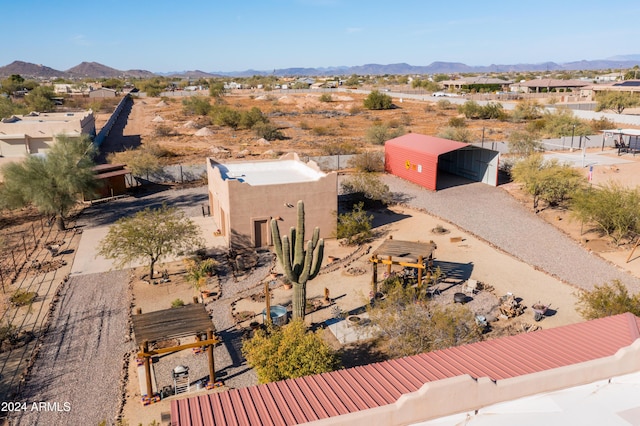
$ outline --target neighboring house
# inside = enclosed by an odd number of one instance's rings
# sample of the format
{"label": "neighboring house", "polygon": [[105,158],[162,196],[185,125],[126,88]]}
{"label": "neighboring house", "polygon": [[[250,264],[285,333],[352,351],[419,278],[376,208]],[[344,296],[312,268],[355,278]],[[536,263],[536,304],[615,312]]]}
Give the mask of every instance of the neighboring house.
{"label": "neighboring house", "polygon": [[79,112],[51,113],[31,113],[27,115],[14,116],[0,120],[0,156],[10,158],[8,157],[20,158],[30,154],[46,153],[56,141],[58,135],[77,136],[85,134],[93,137],[96,133],[95,120],[93,110]]}
{"label": "neighboring house", "polygon": [[230,247],[263,247],[271,245],[270,218],[277,218],[280,222],[279,227],[281,231],[286,231],[296,224],[297,200],[304,200],[305,206],[306,239],[310,237],[314,227],[319,226],[323,238],[331,237],[336,229],[337,193],[337,176],[336,172],[326,173],[322,172],[314,161],[306,163],[300,161],[296,154],[290,153],[276,160],[229,163],[220,163],[212,159],[207,159],[207,170],[210,211],[218,229],[217,233],[225,238]]}
{"label": "neighboring house", "polygon": [[636,93],[636,94],[640,93],[640,79],[638,80],[629,80],[616,82],[608,84],[590,85],[582,89],[581,94],[582,96],[589,97],[596,95],[598,92],[611,91],[621,92]]}
{"label": "neighboring house", "polygon": [[619,81],[624,79],[624,73],[620,72],[613,72],[615,73],[610,73],[602,75],[595,76],[594,80],[598,83],[603,83]]}
{"label": "neighboring house", "polygon": [[580,80],[542,79],[528,80],[530,81],[521,82],[510,85],[511,92],[531,93],[568,92],[578,91],[582,88],[593,85],[589,82]]}
{"label": "neighboring house", "polygon": [[368,426],[377,425],[439,425],[588,424],[617,425],[640,424],[640,399],[637,391],[640,386],[640,318],[627,313],[586,322],[495,339],[343,370],[171,401],[171,422],[172,426],[207,425],[292,425],[296,424]]}
{"label": "neighboring house", "polygon": [[472,90],[481,91],[484,89],[492,91],[500,90],[505,91],[513,81],[509,80],[504,80],[496,78],[486,77],[479,76],[481,77],[466,77],[454,80],[445,80],[438,83],[448,90],[454,89],[459,90]]}
{"label": "neighboring house", "polygon": [[115,98],[117,95],[117,91],[113,89],[107,88],[98,88],[100,89],[91,90],[89,93],[89,97],[92,98]]}

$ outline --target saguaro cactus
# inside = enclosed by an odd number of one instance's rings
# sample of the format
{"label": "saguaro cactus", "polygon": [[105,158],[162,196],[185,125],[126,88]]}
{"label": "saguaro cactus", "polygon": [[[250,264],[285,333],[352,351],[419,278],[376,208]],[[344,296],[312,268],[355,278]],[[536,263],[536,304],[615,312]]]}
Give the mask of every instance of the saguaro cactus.
{"label": "saguaro cactus", "polygon": [[320,232],[318,226],[314,230],[312,239],[306,242],[306,249],[304,239],[305,232],[304,217],[304,201],[297,201],[297,226],[290,228],[289,235],[280,236],[277,220],[272,218],[271,225],[272,237],[276,253],[285,274],[293,286],[293,318],[304,318],[306,301],[306,283],[316,277],[320,269],[323,257],[324,241],[318,237]]}

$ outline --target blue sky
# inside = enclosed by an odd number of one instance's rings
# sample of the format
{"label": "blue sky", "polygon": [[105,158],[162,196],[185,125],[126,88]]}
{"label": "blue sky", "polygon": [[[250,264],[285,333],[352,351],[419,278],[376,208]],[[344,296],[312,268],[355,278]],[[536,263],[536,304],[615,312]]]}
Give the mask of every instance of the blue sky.
{"label": "blue sky", "polygon": [[549,1],[523,2],[451,0],[447,1],[311,0],[191,0],[187,1],[141,0],[81,1],[21,0],[2,5],[0,66],[19,60],[41,64],[64,71],[84,61],[93,61],[122,70],[141,69],[157,72],[190,70],[215,71],[271,70],[275,68],[349,66],[371,63],[386,64],[404,62],[413,65],[427,65],[435,61],[460,62],[470,65],[558,62],[609,58],[616,55],[639,54],[640,24],[640,1]]}

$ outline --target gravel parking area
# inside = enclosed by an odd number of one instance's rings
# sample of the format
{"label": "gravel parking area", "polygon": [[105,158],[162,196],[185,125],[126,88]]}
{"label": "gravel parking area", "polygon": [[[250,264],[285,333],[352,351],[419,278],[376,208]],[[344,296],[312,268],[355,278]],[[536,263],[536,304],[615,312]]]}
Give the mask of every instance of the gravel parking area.
{"label": "gravel parking area", "polygon": [[[70,279],[61,293],[56,312],[20,401],[27,403],[26,410],[18,413],[12,420],[12,425],[96,425],[105,419],[110,424],[117,417],[121,392],[120,382],[123,370],[122,365],[125,354],[133,348],[133,343],[129,341],[128,311],[130,302],[127,271],[75,276]],[[31,410],[34,402],[50,403],[41,410]]]}
{"label": "gravel parking area", "polygon": [[614,279],[619,279],[634,293],[640,291],[640,280],[622,271],[616,266],[589,252],[557,229],[540,218],[519,203],[503,190],[481,183],[468,182],[433,192],[394,176],[384,175],[383,180],[401,203],[413,208],[420,209],[441,218],[482,239],[509,254],[563,281],[580,288],[591,290],[595,286]]}

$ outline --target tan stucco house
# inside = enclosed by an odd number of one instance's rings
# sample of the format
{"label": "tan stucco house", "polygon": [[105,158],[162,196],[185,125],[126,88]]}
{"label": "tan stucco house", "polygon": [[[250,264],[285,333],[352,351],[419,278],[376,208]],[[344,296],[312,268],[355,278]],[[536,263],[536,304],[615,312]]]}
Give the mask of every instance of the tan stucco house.
{"label": "tan stucco house", "polygon": [[272,244],[269,222],[271,218],[278,218],[280,231],[287,230],[296,224],[296,205],[298,200],[304,201],[305,209],[306,238],[310,238],[315,225],[320,228],[322,238],[332,237],[336,229],[337,194],[337,172],[324,173],[313,160],[306,163],[300,160],[296,154],[290,153],[277,160],[220,163],[211,158],[207,159],[208,192],[211,215],[217,226],[216,233],[224,237],[230,247],[264,247]]}
{"label": "tan stucco house", "polygon": [[46,153],[55,142],[58,135],[64,135],[72,137],[77,137],[84,134],[92,136],[96,134],[95,118],[92,110],[77,112],[51,113],[33,113],[5,118],[0,121],[0,157],[18,159],[30,154],[39,154]]}

